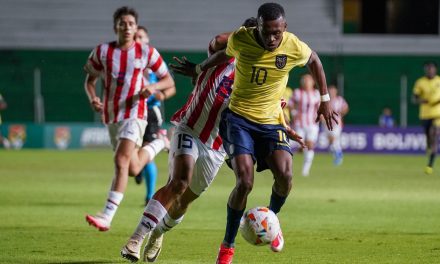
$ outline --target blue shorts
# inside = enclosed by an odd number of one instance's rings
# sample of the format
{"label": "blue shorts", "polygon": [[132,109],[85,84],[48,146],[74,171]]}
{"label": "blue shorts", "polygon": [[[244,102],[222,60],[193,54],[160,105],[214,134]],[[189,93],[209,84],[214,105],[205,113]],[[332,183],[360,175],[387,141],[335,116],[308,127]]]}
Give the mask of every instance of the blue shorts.
{"label": "blue shorts", "polygon": [[220,134],[223,140],[223,145],[227,154],[232,158],[237,155],[244,154],[250,154],[255,162],[257,163],[257,171],[259,172],[269,168],[266,162],[266,157],[276,150],[284,150],[293,155],[289,144],[287,140],[285,128],[281,125],[259,124],[251,121],[233,112],[228,107],[223,111],[220,126]]}

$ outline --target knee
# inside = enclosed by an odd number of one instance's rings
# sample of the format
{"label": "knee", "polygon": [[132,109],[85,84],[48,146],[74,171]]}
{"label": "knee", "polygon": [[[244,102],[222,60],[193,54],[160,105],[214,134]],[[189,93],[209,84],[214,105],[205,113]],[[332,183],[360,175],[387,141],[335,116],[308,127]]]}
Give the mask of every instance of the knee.
{"label": "knee", "polygon": [[181,196],[189,186],[189,181],[186,179],[172,179],[169,183],[169,187],[172,193],[178,196]]}
{"label": "knee", "polygon": [[253,187],[253,180],[250,178],[240,178],[237,182],[237,187],[236,187],[238,191],[239,192],[243,194],[248,194],[252,191]]}
{"label": "knee", "polygon": [[129,166],[130,160],[130,156],[125,154],[120,153],[116,153],[116,155],[114,157],[114,162],[117,169],[127,168]]}

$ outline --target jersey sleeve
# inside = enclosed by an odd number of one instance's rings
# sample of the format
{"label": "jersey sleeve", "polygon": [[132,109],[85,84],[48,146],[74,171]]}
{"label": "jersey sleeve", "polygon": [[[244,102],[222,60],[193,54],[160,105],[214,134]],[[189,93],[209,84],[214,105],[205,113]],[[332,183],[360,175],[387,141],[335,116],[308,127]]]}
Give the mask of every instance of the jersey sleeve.
{"label": "jersey sleeve", "polygon": [[294,48],[295,47],[292,55],[297,62],[297,65],[302,67],[306,65],[311,55],[312,51],[308,45],[296,37],[292,38],[293,44]]}
{"label": "jersey sleeve", "polygon": [[103,66],[101,62],[100,56],[101,50],[100,46],[97,46],[90,54],[86,63],[84,66],[84,71],[93,76],[98,77],[103,70],[104,67]]}
{"label": "jersey sleeve", "polygon": [[159,79],[163,78],[169,72],[168,68],[166,64],[163,60],[160,54],[154,47],[150,47],[149,52],[149,58],[147,66],[149,68],[154,72]]}
{"label": "jersey sleeve", "polygon": [[233,57],[236,57],[237,53],[238,55],[237,46],[237,37],[241,30],[245,30],[244,26],[243,28],[242,26],[241,28],[233,33],[229,36],[227,45],[226,50],[226,55]]}
{"label": "jersey sleeve", "polygon": [[417,96],[420,96],[422,93],[422,88],[420,84],[420,80],[417,80],[413,88],[413,94]]}

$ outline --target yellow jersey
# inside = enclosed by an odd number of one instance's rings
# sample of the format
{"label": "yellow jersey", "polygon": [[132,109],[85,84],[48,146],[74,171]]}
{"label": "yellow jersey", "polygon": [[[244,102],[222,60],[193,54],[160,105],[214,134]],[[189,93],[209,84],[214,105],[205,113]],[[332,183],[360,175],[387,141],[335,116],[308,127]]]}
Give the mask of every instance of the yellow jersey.
{"label": "yellow jersey", "polygon": [[290,124],[291,120],[291,112],[289,108],[289,104],[292,96],[293,95],[293,91],[290,87],[286,87],[285,91],[284,92],[282,98],[286,101],[287,105],[286,106],[283,110],[283,111],[287,124]]}
{"label": "yellow jersey", "polygon": [[422,77],[417,80],[415,84],[413,89],[413,93],[421,99],[428,101],[425,103],[421,103],[419,110],[419,119],[427,119],[440,118],[440,103],[434,104],[433,103],[440,101],[440,76],[435,76],[432,80],[426,77]]}
{"label": "yellow jersey", "polygon": [[242,27],[230,35],[226,50],[227,55],[235,57],[236,63],[234,86],[230,99],[229,108],[234,112],[246,118],[251,121],[262,124],[280,124],[279,118],[281,109],[280,102],[287,84],[290,70],[297,66],[304,66],[308,61],[312,52],[308,45],[297,38],[294,34],[287,32],[283,32],[283,38],[278,48],[273,51],[265,50],[257,41],[255,35],[255,27],[248,28]]}

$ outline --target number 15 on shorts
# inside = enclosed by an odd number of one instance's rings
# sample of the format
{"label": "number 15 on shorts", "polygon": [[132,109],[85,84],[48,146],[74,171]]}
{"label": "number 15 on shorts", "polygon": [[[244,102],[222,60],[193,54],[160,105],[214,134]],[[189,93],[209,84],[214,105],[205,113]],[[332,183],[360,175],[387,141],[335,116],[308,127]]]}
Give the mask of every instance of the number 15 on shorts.
{"label": "number 15 on shorts", "polygon": [[178,144],[177,148],[179,149],[184,148],[191,149],[193,144],[193,137],[191,135],[187,134],[179,134],[178,137]]}

